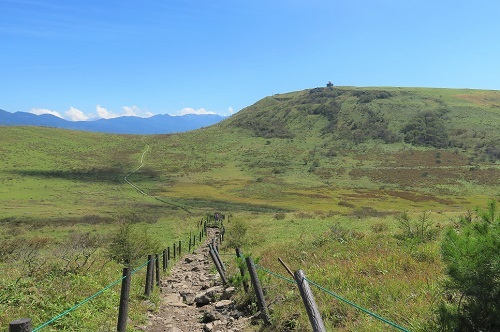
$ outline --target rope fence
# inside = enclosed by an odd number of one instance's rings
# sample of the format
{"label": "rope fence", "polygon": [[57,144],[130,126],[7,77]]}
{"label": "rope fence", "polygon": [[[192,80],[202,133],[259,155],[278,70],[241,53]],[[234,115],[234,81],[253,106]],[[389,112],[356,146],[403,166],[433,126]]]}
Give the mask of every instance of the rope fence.
{"label": "rope fence", "polygon": [[[389,320],[384,318],[379,315],[348,300],[344,298],[332,291],[307,278],[304,275],[303,280],[304,280],[326,293],[347,304],[371,316],[376,319],[389,325],[401,331],[406,332],[410,332],[409,330]],[[285,281],[292,284],[299,284],[296,280],[288,278],[278,273],[276,273],[258,264],[253,263],[255,268],[264,272],[272,276]],[[315,329],[313,325],[313,331],[323,331],[324,327],[321,329]],[[241,253],[239,258],[245,258]]]}
{"label": "rope fence", "polygon": [[[54,322],[73,311],[84,304],[103,293],[107,290],[111,288],[127,277],[121,277],[121,278],[113,282],[94,294],[85,299],[74,306],[63,312],[37,327],[32,330],[32,332],[34,332],[38,331]],[[150,261],[148,260],[143,264],[134,270],[133,270],[131,274],[133,275],[149,263]]]}
{"label": "rope fence", "polygon": [[[70,308],[62,312],[35,328],[31,330],[31,319],[27,318],[19,319],[10,323],[9,327],[9,331],[16,331],[37,332],[67,315],[84,305],[113,287],[122,281],[122,293],[121,297],[123,297],[124,288],[127,288],[126,293],[126,301],[120,300],[120,316],[123,309],[126,317],[128,310],[128,301],[130,282],[131,278],[127,278],[127,275],[132,276],[147,266],[146,281],[146,290],[144,295],[147,297],[149,296],[154,283],[154,273],[156,276],[157,286],[160,286],[159,266],[161,260],[163,263],[163,271],[167,271],[168,263],[171,260],[170,253],[171,255],[170,246],[159,254],[149,255],[147,260],[139,266],[130,272],[125,272],[129,268],[124,268],[124,274],[121,278],[117,279],[90,296],[86,298]],[[201,238],[207,236],[207,223],[202,221],[198,225],[198,229],[202,227],[201,231],[189,234],[189,251],[195,247],[198,239],[198,245],[201,244]],[[175,261],[176,255],[180,260],[181,254],[181,247],[182,241],[176,241],[173,245],[173,258]],[[125,324],[118,327],[118,331],[125,331]],[[122,319],[122,317],[119,317],[119,324]],[[124,282],[128,279],[127,283]]]}
{"label": "rope fence", "polygon": [[[344,298],[332,291],[305,277],[304,271],[299,270],[294,273],[280,260],[280,261],[294,278],[292,279],[270,270],[258,264],[254,263],[251,257],[246,257],[236,248],[236,256],[246,262],[247,267],[254,290],[257,296],[260,314],[266,325],[270,325],[271,323],[264,297],[256,271],[257,269],[262,271],[267,274],[291,284],[297,285],[302,298],[314,332],[319,332],[326,331],[320,314],[311,291],[308,285],[311,284],[320,290],[349,305],[392,327],[404,332],[410,332],[409,330],[375,313]],[[90,296],[68,309],[35,328],[31,330],[31,319],[21,319],[19,324],[23,323],[27,321],[29,324],[29,329],[13,329],[8,331],[27,331],[36,332],[65,316],[108,290],[122,281],[122,295],[120,301],[120,313],[118,327],[118,331],[125,331],[126,325],[126,317],[128,310],[128,290],[130,286],[125,286],[127,281],[129,284],[131,278],[127,278],[127,275],[132,276],[147,266],[145,295],[149,296],[154,283],[155,266],[156,264],[156,277],[157,285],[160,286],[159,275],[159,268],[160,256],[163,263],[163,271],[166,270],[170,256],[170,247],[162,251],[162,254],[148,255],[148,260],[132,271],[124,269],[124,275]],[[209,245],[212,258],[225,285],[225,268],[224,264],[220,258],[220,255],[230,255],[219,253],[218,246],[212,238],[212,243]],[[181,251],[181,241],[180,240],[177,247],[174,241],[173,250],[175,260],[177,250],[180,259]],[[191,250],[191,245],[195,246],[197,235],[189,234],[189,250]],[[205,223],[202,230],[199,235],[199,243],[201,243],[201,237],[207,235],[207,223]],[[122,312],[122,303],[125,303],[125,323],[120,326],[120,321],[123,321]],[[223,241],[224,229],[222,225],[222,230],[219,235],[218,240],[220,244]],[[126,294],[126,301],[122,300],[124,289],[127,289]],[[240,272],[244,278],[245,272],[240,266]],[[248,286],[243,282],[246,291],[248,291]]]}

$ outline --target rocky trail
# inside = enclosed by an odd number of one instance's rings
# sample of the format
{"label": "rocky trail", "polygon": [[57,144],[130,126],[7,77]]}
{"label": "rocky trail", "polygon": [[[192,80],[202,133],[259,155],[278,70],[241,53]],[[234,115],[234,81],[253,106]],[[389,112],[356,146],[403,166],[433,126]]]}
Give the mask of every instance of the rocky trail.
{"label": "rocky trail", "polygon": [[238,311],[232,298],[236,289],[232,287],[223,287],[220,275],[212,273],[214,265],[209,255],[208,243],[217,236],[218,229],[209,228],[206,243],[200,246],[191,253],[186,255],[172,267],[169,275],[162,278],[161,283],[160,306],[156,313],[151,312],[147,326],[135,327],[141,330],[149,332],[178,332],[201,331],[226,332],[249,331],[251,317],[244,317],[243,313]]}

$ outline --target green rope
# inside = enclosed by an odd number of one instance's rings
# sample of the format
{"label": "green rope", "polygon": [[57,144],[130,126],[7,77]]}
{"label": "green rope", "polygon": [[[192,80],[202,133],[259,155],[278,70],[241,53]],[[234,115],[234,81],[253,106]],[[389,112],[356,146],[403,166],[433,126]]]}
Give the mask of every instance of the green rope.
{"label": "green rope", "polygon": [[402,331],[406,332],[410,332],[410,331],[388,320],[383,318],[372,312],[364,308],[359,306],[352,302],[343,298],[331,291],[306,278],[304,279],[308,281],[308,282],[312,284],[318,288],[340,300],[366,313],[377,319],[378,319]]}
{"label": "green rope", "polygon": [[[107,286],[96,293],[85,299],[74,306],[73,307],[54,317],[48,321],[39,326],[32,330],[32,332],[35,332],[52,323],[62,317],[73,311],[84,304],[101,294],[121,281],[127,277],[125,276],[124,276],[119,279],[113,282]],[[141,269],[150,262],[149,260],[143,264],[142,265],[131,272],[131,275],[136,273],[137,271]]]}
{"label": "green rope", "polygon": [[290,283],[296,284],[296,282],[292,279],[287,278],[283,276],[273,272],[257,264],[254,264],[255,267],[269,274],[286,281]]}
{"label": "green rope", "polygon": [[[406,332],[410,332],[410,331],[382,317],[381,317],[374,313],[364,308],[359,306],[352,302],[343,298],[331,291],[310,280],[306,278],[305,280],[327,293],[344,302],[370,315],[375,318],[380,320],[402,331]],[[257,264],[254,264],[256,268],[260,269],[269,274],[286,281],[290,283],[296,284],[295,280],[285,277],[279,274],[273,272]]]}
{"label": "green rope", "polygon": [[147,261],[137,268],[132,271],[131,274],[132,275],[139,271],[141,269],[145,266],[151,261],[149,260]]}

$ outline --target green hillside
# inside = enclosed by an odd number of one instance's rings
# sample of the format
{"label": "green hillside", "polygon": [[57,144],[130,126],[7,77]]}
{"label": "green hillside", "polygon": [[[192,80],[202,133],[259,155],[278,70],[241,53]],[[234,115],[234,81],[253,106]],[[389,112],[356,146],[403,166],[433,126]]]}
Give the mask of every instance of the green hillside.
{"label": "green hillside", "polygon": [[[348,211],[364,206],[371,206],[381,210],[396,210],[417,208],[458,209],[498,194],[499,179],[500,95],[498,91],[453,90],[447,89],[347,88],[321,88],[268,97],[245,109],[218,125],[201,130],[161,139],[151,138],[153,165],[159,166],[171,176],[168,188],[158,188],[160,194],[175,199],[218,200],[243,204],[263,205],[290,210]],[[425,128],[409,129],[412,124],[419,124]],[[427,133],[422,137],[415,137],[415,131]]]}
{"label": "green hillside", "polygon": [[[294,269],[301,268],[317,282],[357,303],[415,331],[427,331],[439,300],[455,303],[460,297],[443,291],[445,276],[439,245],[442,229],[455,222],[457,215],[500,197],[500,91],[412,88],[385,88],[334,87],[313,89],[266,97],[216,125],[182,134],[145,136],[101,134],[35,127],[0,127],[0,268],[6,272],[0,281],[0,327],[10,319],[31,315],[36,326],[113,281],[122,270],[117,261],[110,262],[109,252],[114,236],[125,225],[134,225],[142,246],[163,248],[195,231],[201,216],[219,210],[232,218],[228,226],[229,243],[238,243],[244,252],[260,258],[260,264],[276,272],[284,272],[277,258],[282,258]],[[286,285],[275,285],[269,277],[264,282],[268,296],[276,300],[272,315],[278,331],[306,330],[307,316],[300,307],[300,298]],[[328,329],[343,331],[385,331],[387,327],[344,306],[323,294],[318,299]],[[98,311],[89,304],[60,322],[53,329],[92,330],[109,325],[109,317],[115,315],[118,290],[97,301]],[[86,272],[69,270],[68,257],[81,258],[82,241],[91,248],[95,265]],[[131,319],[136,323],[144,320],[146,309],[141,297],[142,287],[137,280]],[[414,238],[410,229],[423,226],[423,238]],[[143,192],[137,190],[127,183],[126,178]]]}
{"label": "green hillside", "polygon": [[[246,210],[313,210],[349,212],[363,206],[370,206],[382,211],[397,211],[416,208],[458,209],[497,195],[500,184],[500,91],[408,88],[370,88],[336,87],[312,89],[267,97],[217,125],[183,134],[154,136],[108,135],[39,128],[1,128],[2,186],[0,190],[1,214],[7,217],[66,216],[79,216],[91,206],[96,214],[111,214],[123,208],[123,202],[135,202],[138,196],[122,178],[138,166],[140,157],[148,143],[150,147],[144,158],[145,166],[129,178],[148,192],[190,209],[211,207],[215,204]],[[153,200],[150,204],[163,204]]]}

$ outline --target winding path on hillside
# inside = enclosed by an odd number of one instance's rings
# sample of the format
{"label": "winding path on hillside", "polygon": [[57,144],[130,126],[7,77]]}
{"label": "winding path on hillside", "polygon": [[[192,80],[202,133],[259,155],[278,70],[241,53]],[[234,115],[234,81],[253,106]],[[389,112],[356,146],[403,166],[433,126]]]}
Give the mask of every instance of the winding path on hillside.
{"label": "winding path on hillside", "polygon": [[140,165],[133,171],[128,174],[124,177],[125,182],[126,182],[140,193],[146,196],[151,196],[145,192],[141,189],[128,180],[128,177],[142,168],[144,164],[144,158],[145,154],[149,151],[151,145],[147,144],[146,150],[142,153],[140,161]]}
{"label": "winding path on hillside", "polygon": [[124,177],[124,181],[140,193],[145,196],[154,198],[156,200],[174,207],[179,208],[187,212],[188,213],[192,213],[186,207],[176,204],[169,202],[162,198],[157,196],[153,196],[147,193],[129,180],[128,179],[129,176],[135,173],[141,169],[144,165],[144,158],[146,154],[149,150],[151,145],[147,144],[147,146],[144,152],[142,153],[140,161],[140,165],[133,171],[128,174]]}

